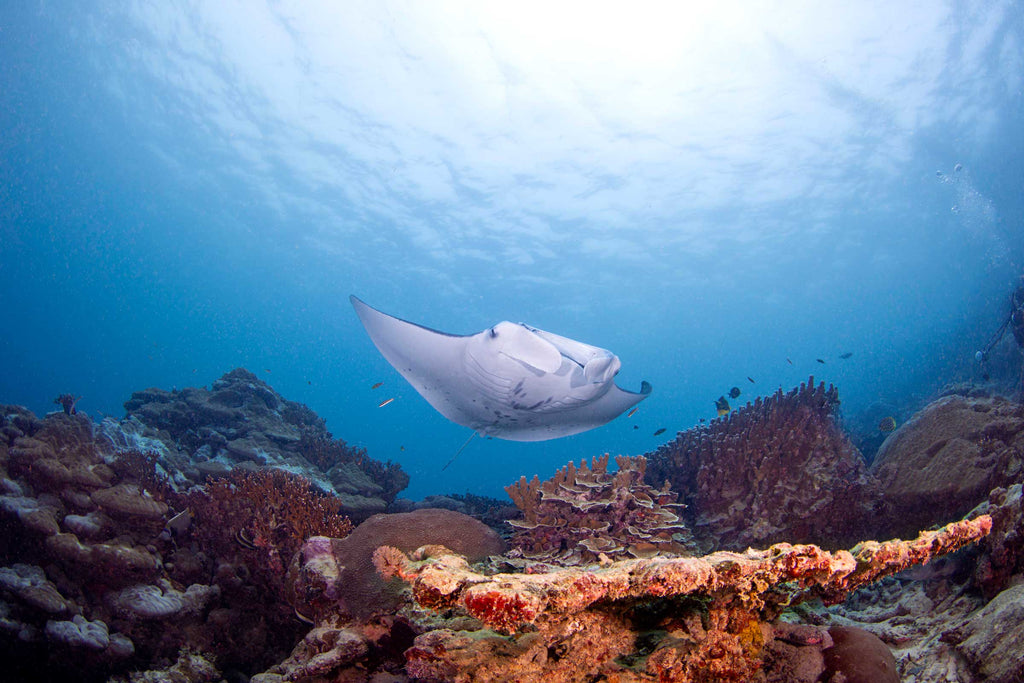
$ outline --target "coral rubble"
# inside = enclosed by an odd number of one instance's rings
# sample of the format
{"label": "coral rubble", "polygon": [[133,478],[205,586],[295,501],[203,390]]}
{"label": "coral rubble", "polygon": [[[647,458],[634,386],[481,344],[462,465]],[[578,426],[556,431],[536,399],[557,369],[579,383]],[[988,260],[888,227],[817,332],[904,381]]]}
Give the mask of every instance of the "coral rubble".
{"label": "coral rubble", "polygon": [[872,533],[872,524],[877,516],[878,487],[856,449],[839,428],[834,417],[839,401],[835,387],[815,384],[813,377],[796,389],[757,400],[707,424],[679,434],[675,440],[648,454],[647,481],[657,487],[667,480],[689,508],[682,515],[702,546],[736,550],[784,541],[817,544],[835,548],[849,545]]}
{"label": "coral rubble", "polygon": [[681,554],[688,551],[689,534],[676,511],[686,506],[675,503],[676,495],[665,486],[659,490],[643,483],[646,458],[617,456],[617,472],[607,472],[609,455],[593,458],[589,467],[584,460],[577,468],[573,462],[557,472],[552,479],[541,483],[536,475],[529,483],[525,477],[505,490],[523,513],[523,520],[512,519],[507,522],[518,530],[510,542],[524,558],[563,565],[590,564],[599,560],[653,556],[659,554]]}

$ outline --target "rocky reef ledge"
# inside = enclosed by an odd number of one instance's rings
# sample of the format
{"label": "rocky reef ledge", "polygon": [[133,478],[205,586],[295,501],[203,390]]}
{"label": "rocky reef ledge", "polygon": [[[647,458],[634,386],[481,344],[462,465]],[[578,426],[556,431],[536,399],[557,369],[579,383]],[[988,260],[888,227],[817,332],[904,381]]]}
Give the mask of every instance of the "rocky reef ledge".
{"label": "rocky reef ledge", "polygon": [[419,549],[413,559],[394,547],[381,546],[373,557],[380,573],[407,581],[418,604],[436,611],[461,610],[478,620],[483,628],[476,631],[437,629],[421,634],[406,653],[408,673],[422,680],[543,680],[547,682],[585,680],[644,681],[685,680],[748,681],[759,672],[763,680],[787,680],[784,673],[802,663],[788,660],[772,641],[803,638],[805,645],[822,645],[828,637],[825,630],[771,625],[783,611],[813,598],[828,604],[840,602],[858,587],[961,548],[987,535],[992,527],[991,517],[982,516],[921,533],[915,540],[867,541],[848,551],[827,552],[814,545],[776,544],[767,549],[714,553],[705,557],[633,559],[607,563],[607,567],[544,569],[544,573],[484,574],[471,569],[465,558],[438,547]]}

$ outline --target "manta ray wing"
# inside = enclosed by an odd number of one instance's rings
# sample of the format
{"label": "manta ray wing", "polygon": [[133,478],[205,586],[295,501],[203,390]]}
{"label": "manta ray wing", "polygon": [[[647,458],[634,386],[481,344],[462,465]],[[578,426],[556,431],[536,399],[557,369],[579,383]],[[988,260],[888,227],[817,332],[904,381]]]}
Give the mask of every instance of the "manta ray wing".
{"label": "manta ray wing", "polygon": [[623,391],[612,380],[620,365],[617,357],[605,350],[521,324],[502,322],[477,334],[462,336],[444,333],[382,313],[351,295],[350,299],[370,338],[384,357],[436,410],[455,423],[472,428],[481,434],[514,441],[540,441],[571,435],[603,425],[648,396],[651,386],[644,381],[640,393]]}

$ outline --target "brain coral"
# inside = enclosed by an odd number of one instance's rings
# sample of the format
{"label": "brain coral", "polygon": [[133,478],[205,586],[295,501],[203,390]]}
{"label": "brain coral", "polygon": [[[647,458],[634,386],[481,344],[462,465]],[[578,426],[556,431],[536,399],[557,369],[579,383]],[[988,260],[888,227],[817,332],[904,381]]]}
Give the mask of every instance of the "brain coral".
{"label": "brain coral", "polygon": [[880,521],[888,534],[908,534],[922,528],[956,519],[986,499],[993,489],[1019,483],[1024,473],[1024,405],[1004,399],[953,395],[941,398],[928,405],[889,436],[880,448],[872,465],[872,471],[882,485],[889,514],[887,519]]}
{"label": "brain coral", "polygon": [[686,552],[690,536],[677,513],[684,505],[676,503],[676,495],[666,486],[659,490],[643,483],[647,460],[642,457],[616,456],[617,472],[607,472],[609,455],[592,459],[589,467],[584,459],[578,468],[572,463],[558,471],[552,479],[541,483],[536,475],[529,483],[524,476],[515,484],[506,487],[506,491],[523,513],[525,519],[508,521],[518,530],[510,542],[526,558],[566,565],[594,563],[602,558],[648,557],[660,554],[680,554]]}
{"label": "brain coral", "polygon": [[879,496],[877,482],[868,473],[861,455],[837,425],[835,415],[840,401],[836,388],[822,384],[815,386],[813,377],[792,391],[757,400],[705,425],[679,434],[676,439],[648,455],[647,481],[656,484],[667,480],[689,506],[686,513],[699,540],[716,548],[741,550],[749,546],[758,547],[782,541],[840,547],[870,534],[872,518],[877,514]]}
{"label": "brain coral", "polygon": [[[297,607],[312,616],[321,610],[311,603],[328,594],[337,601],[337,610],[347,616],[365,617],[394,611],[401,602],[399,582],[387,582],[377,573],[373,560],[374,551],[381,546],[393,546],[407,552],[424,545],[440,545],[465,556],[475,562],[503,552],[506,546],[496,532],[472,517],[446,509],[421,509],[413,512],[374,515],[355,528],[345,539],[312,538],[302,552],[296,554],[289,573],[292,583],[290,590]],[[323,554],[332,554],[332,558],[323,558]]]}

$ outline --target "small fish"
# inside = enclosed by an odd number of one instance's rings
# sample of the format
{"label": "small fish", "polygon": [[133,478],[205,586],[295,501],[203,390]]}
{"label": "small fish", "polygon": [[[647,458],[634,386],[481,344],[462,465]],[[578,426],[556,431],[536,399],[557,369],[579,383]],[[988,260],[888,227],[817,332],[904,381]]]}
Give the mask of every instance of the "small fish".
{"label": "small fish", "polygon": [[267,373],[271,373],[271,370],[265,368],[265,372]]}
{"label": "small fish", "polygon": [[786,360],[788,364],[793,365],[793,363],[790,358],[787,357]]}
{"label": "small fish", "polygon": [[239,529],[235,535],[235,539],[238,544],[244,548],[252,550],[256,550],[256,546],[253,541],[243,529]]}
{"label": "small fish", "polygon": [[379,381],[370,386],[371,390],[377,389],[383,385],[383,381]]}
{"label": "small fish", "polygon": [[312,384],[311,380],[307,380],[307,384],[309,385],[313,385]]}
{"label": "small fish", "polygon": [[627,414],[627,418],[631,417],[637,413],[638,411],[638,407],[635,407]]}
{"label": "small fish", "polygon": [[728,414],[730,411],[730,406],[728,402],[724,396],[720,396],[715,402],[716,411],[718,416],[722,416]]}
{"label": "small fish", "polygon": [[851,358],[853,354],[852,352],[845,352],[839,356],[839,358],[845,360]]}
{"label": "small fish", "polygon": [[188,531],[192,524],[193,519],[191,509],[188,508],[175,515],[166,523],[165,528],[173,537],[178,537],[182,536]]}
{"label": "small fish", "polygon": [[755,383],[755,381],[752,377],[748,376],[747,377],[748,381],[751,383]]}
{"label": "small fish", "polygon": [[633,427],[634,430],[638,430],[639,428],[639,426],[634,424]]}
{"label": "small fish", "polygon": [[879,430],[883,433],[889,433],[895,430],[896,426],[896,422],[893,417],[889,416],[882,419],[879,424]]}
{"label": "small fish", "polygon": [[296,607],[294,610],[295,617],[300,621],[307,624],[311,625],[315,625],[314,620],[304,614]]}
{"label": "small fish", "polygon": [[705,423],[706,421],[706,419],[702,417],[703,418],[699,418],[699,422],[701,423]]}
{"label": "small fish", "polygon": [[400,446],[400,451],[405,451],[405,447],[404,446]]}
{"label": "small fish", "polygon": [[741,395],[741,390],[735,386],[730,389],[729,393],[729,397],[735,399]]}
{"label": "small fish", "polygon": [[393,397],[385,400],[378,405],[378,408],[381,408],[393,402],[396,399]]}
{"label": "small fish", "polygon": [[666,428],[663,427],[656,430],[653,434],[654,436],[658,436],[666,431]]}
{"label": "small fish", "polygon": [[825,362],[823,359],[819,358],[817,358],[816,361],[821,364],[825,364]]}

